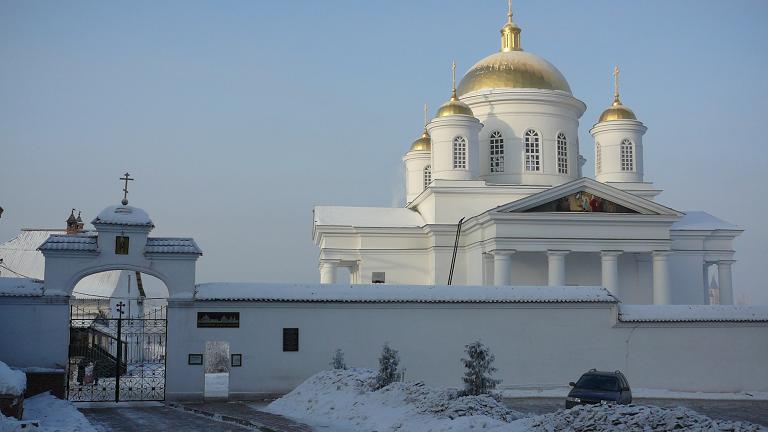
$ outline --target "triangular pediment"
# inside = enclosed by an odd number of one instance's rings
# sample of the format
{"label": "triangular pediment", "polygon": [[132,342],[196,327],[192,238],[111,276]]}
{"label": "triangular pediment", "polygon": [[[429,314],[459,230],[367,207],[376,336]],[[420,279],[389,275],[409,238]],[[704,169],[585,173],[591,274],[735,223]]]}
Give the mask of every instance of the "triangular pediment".
{"label": "triangular pediment", "polygon": [[581,178],[496,208],[493,212],[506,213],[535,213],[539,212],[556,213],[603,213],[626,214],[667,215],[681,216],[683,214],[654,202],[589,178]]}

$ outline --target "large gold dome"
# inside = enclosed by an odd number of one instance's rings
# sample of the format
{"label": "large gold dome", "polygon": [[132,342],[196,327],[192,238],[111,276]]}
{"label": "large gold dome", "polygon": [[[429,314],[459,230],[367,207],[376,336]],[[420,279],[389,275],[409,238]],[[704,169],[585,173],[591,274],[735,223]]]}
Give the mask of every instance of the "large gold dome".
{"label": "large gold dome", "polygon": [[509,50],[493,54],[477,62],[465,75],[459,84],[458,91],[459,96],[479,90],[501,88],[514,88],[559,90],[571,94],[571,89],[562,73],[553,65],[537,55],[520,50]]}

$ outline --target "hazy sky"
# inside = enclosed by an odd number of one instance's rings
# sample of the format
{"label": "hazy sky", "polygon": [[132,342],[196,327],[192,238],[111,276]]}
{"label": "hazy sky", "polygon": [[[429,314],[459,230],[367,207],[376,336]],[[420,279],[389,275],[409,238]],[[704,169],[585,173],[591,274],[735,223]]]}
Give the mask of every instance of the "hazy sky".
{"label": "hazy sky", "polygon": [[[62,227],[71,207],[81,209],[88,222],[105,206],[121,199],[119,176],[128,170],[137,180],[131,185],[130,204],[147,209],[157,226],[153,235],[194,236],[205,253],[198,263],[198,281],[318,281],[317,250],[311,242],[312,207],[317,204],[387,206],[400,203],[403,196],[401,157],[421,131],[423,103],[436,107],[449,97],[451,60],[456,59],[460,73],[499,48],[499,29],[505,21],[505,0],[429,1],[6,1],[0,2],[0,205],[6,209],[0,221],[0,241],[13,238],[21,227]],[[736,297],[768,304],[768,286],[764,277],[768,256],[767,141],[768,97],[768,1],[647,0],[643,1],[519,0],[515,2],[515,20],[522,28],[522,46],[554,63],[567,78],[575,96],[588,104],[580,128],[581,152],[588,160],[584,173],[592,176],[593,142],[587,130],[612,99],[612,68],[615,63],[622,67],[622,99],[649,128],[644,140],[646,178],[665,190],[658,200],[678,210],[705,210],[746,229],[736,243],[738,263],[734,266]]]}

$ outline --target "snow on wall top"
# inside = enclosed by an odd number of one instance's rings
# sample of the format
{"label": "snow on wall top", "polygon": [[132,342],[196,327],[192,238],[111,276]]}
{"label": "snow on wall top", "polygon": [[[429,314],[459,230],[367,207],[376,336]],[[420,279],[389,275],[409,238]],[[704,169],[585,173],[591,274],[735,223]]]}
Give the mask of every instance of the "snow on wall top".
{"label": "snow on wall top", "polygon": [[7,394],[15,396],[19,396],[23,394],[26,388],[26,376],[24,372],[10,369],[6,363],[0,361],[0,394]]}
{"label": "snow on wall top", "polygon": [[145,249],[145,253],[185,253],[202,255],[202,251],[192,238],[148,238]]}
{"label": "snow on wall top", "polygon": [[426,224],[422,217],[418,212],[404,208],[370,207],[317,206],[314,209],[314,221],[315,225],[351,226],[360,227],[421,227]]}
{"label": "snow on wall top", "polygon": [[720,219],[708,213],[701,211],[687,211],[682,218],[677,221],[672,225],[671,230],[704,230],[708,231],[715,230],[740,230],[742,229],[735,225]]}
{"label": "snow on wall top", "polygon": [[70,234],[53,234],[38,248],[42,251],[60,250],[93,251],[97,251],[97,237],[95,233],[89,232],[88,233]]}
{"label": "snow on wall top", "polygon": [[34,296],[43,296],[43,284],[41,280],[17,277],[0,277],[0,296],[23,296],[27,297]]}
{"label": "snow on wall top", "polygon": [[142,226],[154,227],[153,223],[146,212],[142,209],[126,205],[113,205],[115,206],[110,206],[101,211],[98,215],[92,222],[92,224],[112,224],[119,225]]}
{"label": "snow on wall top", "polygon": [[413,285],[346,285],[254,283],[204,283],[196,286],[195,299],[200,300],[251,301],[264,302],[349,302],[372,303],[591,303],[615,303],[616,299],[603,287],[540,287],[457,286]]}
{"label": "snow on wall top", "polygon": [[19,235],[12,239],[4,243],[0,244],[0,257],[3,261],[3,265],[17,273],[15,274],[5,269],[0,268],[0,276],[5,277],[19,277],[19,274],[32,278],[43,279],[44,275],[44,257],[37,249],[53,234],[63,234],[65,230],[39,229],[23,229]]}
{"label": "snow on wall top", "polygon": [[715,321],[730,322],[768,322],[768,306],[745,306],[723,305],[623,305],[619,306],[619,320],[623,322],[711,322]]}

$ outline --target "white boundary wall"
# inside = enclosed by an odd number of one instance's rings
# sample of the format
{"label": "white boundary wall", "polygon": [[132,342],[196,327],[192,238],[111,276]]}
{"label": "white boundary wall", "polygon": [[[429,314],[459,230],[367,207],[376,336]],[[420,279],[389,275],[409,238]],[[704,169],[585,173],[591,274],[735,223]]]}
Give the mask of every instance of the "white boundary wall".
{"label": "white boundary wall", "polygon": [[[624,371],[633,387],[709,392],[768,391],[768,322],[638,323],[617,323],[617,304],[607,303],[343,303],[225,301],[170,301],[168,314],[169,354],[168,358],[167,395],[169,399],[200,398],[203,392],[203,367],[187,365],[187,354],[204,353],[205,341],[228,341],[232,354],[242,354],[243,367],[231,368],[230,385],[231,397],[252,397],[286,393],[311,375],[328,367],[334,349],[344,350],[348,366],[376,367],[382,344],[386,341],[399,351],[408,379],[422,380],[432,386],[460,386],[463,372],[460,362],[465,344],[480,339],[492,349],[503,388],[564,386],[590,368]],[[197,311],[235,311],[240,313],[240,328],[196,328]],[[282,352],[282,328],[299,328],[299,352]]]}
{"label": "white boundary wall", "polygon": [[69,297],[51,296],[20,297],[6,296],[0,296],[0,360],[11,366],[23,367],[61,368],[66,367],[68,356],[69,324]]}

